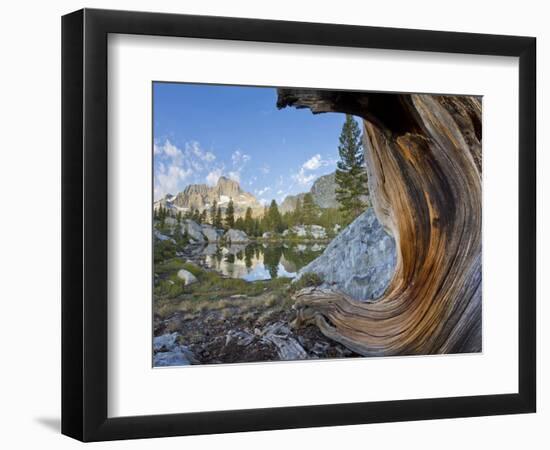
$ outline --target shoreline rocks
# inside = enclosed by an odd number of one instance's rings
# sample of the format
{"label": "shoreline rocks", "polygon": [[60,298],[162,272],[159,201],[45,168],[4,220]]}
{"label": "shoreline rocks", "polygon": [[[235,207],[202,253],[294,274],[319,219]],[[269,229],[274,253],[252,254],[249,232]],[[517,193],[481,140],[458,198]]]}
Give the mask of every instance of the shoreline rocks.
{"label": "shoreline rocks", "polygon": [[227,241],[234,243],[244,243],[249,241],[249,237],[248,236],[244,231],[233,229],[229,229],[225,234],[224,236]]}
{"label": "shoreline rocks", "polygon": [[317,225],[296,225],[284,231],[282,234],[283,237],[294,236],[307,239],[308,238],[318,240],[326,239],[328,237],[325,228],[321,226]]}

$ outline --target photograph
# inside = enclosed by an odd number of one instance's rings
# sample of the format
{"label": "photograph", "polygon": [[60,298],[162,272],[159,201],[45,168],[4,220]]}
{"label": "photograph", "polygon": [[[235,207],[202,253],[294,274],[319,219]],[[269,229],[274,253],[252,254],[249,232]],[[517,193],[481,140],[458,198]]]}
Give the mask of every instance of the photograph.
{"label": "photograph", "polygon": [[[197,84],[155,81],[152,85],[153,173],[153,367],[389,356],[482,352],[481,311],[481,96],[464,96]],[[372,119],[363,117],[363,110],[371,111]]]}

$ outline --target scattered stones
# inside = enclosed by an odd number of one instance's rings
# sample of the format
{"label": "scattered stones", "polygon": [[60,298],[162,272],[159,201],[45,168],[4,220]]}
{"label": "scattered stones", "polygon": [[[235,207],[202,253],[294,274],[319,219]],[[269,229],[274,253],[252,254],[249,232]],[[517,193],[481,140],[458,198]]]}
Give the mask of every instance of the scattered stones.
{"label": "scattered stones", "polygon": [[234,330],[230,330],[226,337],[225,346],[229,345],[230,342],[235,341],[236,344],[240,346],[246,346],[250,344],[254,341],[255,337],[253,334],[244,331]]}
{"label": "scattered stones", "polygon": [[153,357],[153,367],[178,366],[189,365],[198,363],[198,361],[188,347],[177,344],[178,332],[158,336],[153,339],[153,348],[154,352]]}
{"label": "scattered stones", "polygon": [[295,338],[291,336],[291,331],[289,327],[282,322],[276,322],[267,326],[262,333],[262,339],[275,345],[277,349],[277,353],[282,361],[307,359],[308,356],[305,350]]}
{"label": "scattered stones", "polygon": [[295,237],[314,239],[318,240],[327,238],[327,234],[325,228],[321,226],[317,225],[296,225],[284,231],[282,234],[285,237],[292,235],[297,236]]}

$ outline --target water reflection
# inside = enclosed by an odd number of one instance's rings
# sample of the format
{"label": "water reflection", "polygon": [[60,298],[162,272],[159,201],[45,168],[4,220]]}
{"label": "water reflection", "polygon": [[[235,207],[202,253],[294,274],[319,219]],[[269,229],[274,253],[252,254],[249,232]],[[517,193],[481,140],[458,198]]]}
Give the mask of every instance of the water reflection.
{"label": "water reflection", "polygon": [[312,245],[298,244],[262,244],[253,243],[249,244],[239,244],[224,246],[219,246],[215,244],[210,244],[202,248],[196,248],[196,258],[202,260],[203,264],[210,268],[218,271],[224,275],[234,278],[241,278],[248,281],[266,280],[278,277],[295,277],[299,269],[306,265],[321,254],[326,246],[318,243]]}

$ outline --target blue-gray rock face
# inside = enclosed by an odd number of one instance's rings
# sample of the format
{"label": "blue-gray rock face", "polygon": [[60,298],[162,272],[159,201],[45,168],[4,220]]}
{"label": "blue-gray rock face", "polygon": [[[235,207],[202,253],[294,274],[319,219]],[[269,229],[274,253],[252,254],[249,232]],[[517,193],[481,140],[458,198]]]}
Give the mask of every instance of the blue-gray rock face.
{"label": "blue-gray rock face", "polygon": [[342,292],[358,300],[369,300],[378,298],[384,293],[394,273],[396,262],[396,254],[395,241],[384,229],[377,219],[372,208],[369,208],[345,229],[328,245],[323,254],[299,271],[299,276],[308,272],[312,272],[321,276],[324,281],[322,287]]}

